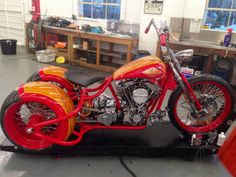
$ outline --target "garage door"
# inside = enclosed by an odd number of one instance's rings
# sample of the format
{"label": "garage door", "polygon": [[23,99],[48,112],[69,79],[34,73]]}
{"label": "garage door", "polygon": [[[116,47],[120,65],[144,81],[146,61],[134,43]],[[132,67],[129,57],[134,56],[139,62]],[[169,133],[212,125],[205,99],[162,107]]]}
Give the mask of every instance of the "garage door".
{"label": "garage door", "polygon": [[0,39],[4,39],[9,38],[18,40],[18,44],[20,45],[24,45],[25,43],[25,37],[24,20],[24,16],[23,1],[19,0],[0,0]]}

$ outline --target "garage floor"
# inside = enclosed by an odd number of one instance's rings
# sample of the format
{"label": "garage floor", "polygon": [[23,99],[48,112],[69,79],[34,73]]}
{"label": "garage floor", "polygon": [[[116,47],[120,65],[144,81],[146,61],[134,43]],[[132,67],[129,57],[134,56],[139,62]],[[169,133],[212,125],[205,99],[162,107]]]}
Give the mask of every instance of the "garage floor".
{"label": "garage floor", "polygon": [[[118,157],[114,156],[110,157],[87,157],[65,158],[44,157],[19,154],[8,153],[0,151],[0,177],[54,177],[52,176],[60,177],[70,176],[93,177],[128,177],[131,175],[122,167]],[[195,161],[186,161],[180,158],[173,158],[169,157],[163,158],[150,158],[128,157],[124,157],[124,160],[131,169],[135,172],[138,177],[225,177],[230,176],[226,170],[222,166],[215,156],[205,158],[205,160],[198,156]],[[18,47],[18,52],[17,56],[4,56],[0,55],[0,106],[7,95],[14,89],[23,82],[35,71],[46,65],[38,63],[34,60],[36,56],[26,53],[25,48]],[[0,129],[0,143],[4,136]]]}

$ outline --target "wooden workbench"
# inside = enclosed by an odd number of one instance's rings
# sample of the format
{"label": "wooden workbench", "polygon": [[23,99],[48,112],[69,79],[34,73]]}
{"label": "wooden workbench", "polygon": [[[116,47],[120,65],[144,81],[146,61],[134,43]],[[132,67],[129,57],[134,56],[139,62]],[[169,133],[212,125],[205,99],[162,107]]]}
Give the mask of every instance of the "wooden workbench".
{"label": "wooden workbench", "polygon": [[[101,60],[100,56],[105,55],[109,57],[110,61],[112,57],[118,57],[119,53],[114,51],[113,49],[113,45],[116,44],[123,45],[127,46],[127,51],[124,52],[127,54],[126,63],[129,63],[132,59],[132,52],[134,48],[134,47],[138,45],[138,38],[125,36],[98,34],[92,33],[76,30],[47,26],[43,26],[42,30],[45,35],[46,40],[49,33],[50,34],[57,34],[67,36],[68,42],[68,49],[64,51],[65,52],[66,52],[65,56],[68,61],[74,63],[78,63],[82,66],[88,67],[105,71],[111,72],[117,69],[117,68],[110,66],[106,66],[101,64]],[[75,57],[76,51],[73,47],[74,44],[76,39],[81,39],[92,40],[96,41],[96,49],[90,50],[84,50],[84,51],[96,53],[96,64],[92,64],[88,63],[85,61],[80,60]],[[106,50],[101,49],[101,42],[104,42],[109,43],[109,48],[110,49]],[[46,46],[47,48],[48,44],[46,41]],[[61,55],[63,54],[63,49],[62,51]],[[82,50],[84,49],[79,49]]]}
{"label": "wooden workbench", "polygon": [[[175,52],[187,49],[193,49],[195,54],[204,56],[208,56],[208,60],[206,66],[204,70],[204,73],[211,73],[213,66],[213,62],[215,54],[216,55],[221,57],[230,58],[236,58],[236,48],[232,48],[228,47],[218,46],[212,43],[192,41],[175,41],[171,40],[171,47]],[[158,44],[157,47],[157,56],[160,56],[160,44]]]}

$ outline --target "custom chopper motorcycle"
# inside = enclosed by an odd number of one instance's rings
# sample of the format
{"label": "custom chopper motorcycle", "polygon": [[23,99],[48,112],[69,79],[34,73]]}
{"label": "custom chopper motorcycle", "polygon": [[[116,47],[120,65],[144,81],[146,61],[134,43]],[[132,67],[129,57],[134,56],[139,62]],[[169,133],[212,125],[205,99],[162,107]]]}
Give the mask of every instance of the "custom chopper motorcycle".
{"label": "custom chopper motorcycle", "polygon": [[[175,53],[171,50],[169,40],[170,32],[168,27],[164,25],[157,25],[152,19],[145,32],[148,33],[152,25],[155,27],[161,44],[161,50],[163,55],[162,59],[152,56],[145,57],[126,64],[116,71],[109,77],[92,77],[89,73],[85,76],[80,75],[80,71],[74,71],[52,66],[46,67],[34,74],[29,78],[29,82],[20,86],[7,97],[1,108],[1,124],[3,131],[8,139],[16,146],[26,151],[35,152],[47,150],[53,147],[53,145],[70,146],[76,145],[82,140],[85,133],[97,129],[134,130],[140,130],[145,129],[156,124],[165,117],[168,112],[169,118],[175,127],[185,134],[204,133],[216,131],[232,122],[231,114],[234,107],[233,93],[229,85],[222,79],[216,76],[210,75],[199,75],[187,80],[181,71],[181,62],[192,58],[193,54],[193,50],[187,50]],[[166,95],[168,89],[173,81],[176,83],[176,87],[170,96],[166,109],[161,109],[163,101]],[[93,83],[103,80],[102,84],[94,88],[88,87]],[[111,97],[103,92],[109,90]]]}

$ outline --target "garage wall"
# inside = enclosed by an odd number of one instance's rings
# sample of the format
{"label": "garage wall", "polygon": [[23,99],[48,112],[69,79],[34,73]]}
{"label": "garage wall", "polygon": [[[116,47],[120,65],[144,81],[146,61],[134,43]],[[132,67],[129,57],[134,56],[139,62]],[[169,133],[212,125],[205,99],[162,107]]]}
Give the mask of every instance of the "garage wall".
{"label": "garage wall", "polygon": [[180,0],[176,1],[170,0],[164,0],[164,4],[163,11],[162,15],[151,15],[145,14],[143,13],[144,3],[142,4],[142,8],[141,12],[142,12],[141,18],[140,39],[140,43],[139,45],[141,49],[149,50],[152,54],[155,54],[156,50],[157,38],[157,36],[155,30],[150,30],[149,34],[145,34],[144,32],[150,20],[154,17],[157,21],[161,19],[162,19],[166,20],[169,25],[170,19],[171,17],[188,18],[198,19],[202,19],[204,14],[206,2],[206,0],[195,0],[197,1],[189,0]]}
{"label": "garage wall", "polygon": [[41,14],[43,15],[54,16],[58,16],[71,18],[73,13],[73,0],[40,0],[41,10]]}
{"label": "garage wall", "polygon": [[[79,11],[79,0],[41,0],[40,4],[41,6],[41,12],[42,16],[46,15],[47,16],[58,16],[66,18],[71,18],[73,14],[78,15]],[[80,25],[86,24],[90,23],[92,25],[97,26],[95,25],[103,27],[105,30],[106,26],[106,22],[102,20],[98,21],[93,19],[81,19],[74,21],[74,22]]]}
{"label": "garage wall", "polygon": [[[73,14],[77,15],[79,12],[79,0],[41,0],[41,13],[44,17],[45,13],[48,16],[59,16],[64,17],[71,18]],[[140,23],[141,19],[142,9],[142,4],[145,2],[142,0],[123,0],[122,3],[122,15],[124,20],[129,21],[135,23]],[[91,25],[104,27],[102,28],[106,29],[107,22],[103,20],[85,19],[82,18],[74,22],[80,25],[81,25],[90,23]]]}
{"label": "garage wall", "polygon": [[142,10],[144,2],[143,0],[125,0],[126,5],[125,6],[125,13],[124,20],[133,22],[138,23],[142,22],[141,21]]}
{"label": "garage wall", "polygon": [[25,3],[27,4],[29,3],[25,1],[27,0],[1,0],[0,3],[0,39],[3,39],[10,38],[18,40],[18,44],[20,45],[24,45],[25,43],[25,25],[24,27],[25,20],[28,16],[28,13],[25,12],[25,10],[29,6],[25,5]]}
{"label": "garage wall", "polygon": [[8,26],[7,18],[6,9],[5,11],[6,7],[6,1],[1,1],[0,4],[0,39],[3,39],[8,37],[8,29],[7,25]]}
{"label": "garage wall", "polygon": [[[79,11],[78,9],[79,0],[41,0],[41,11],[42,15],[46,14],[49,16],[58,16],[71,18],[72,14],[73,14],[77,15]],[[139,23],[141,19],[141,14],[142,4],[145,2],[141,0],[123,0],[122,5],[122,12],[124,20],[134,22]]]}

